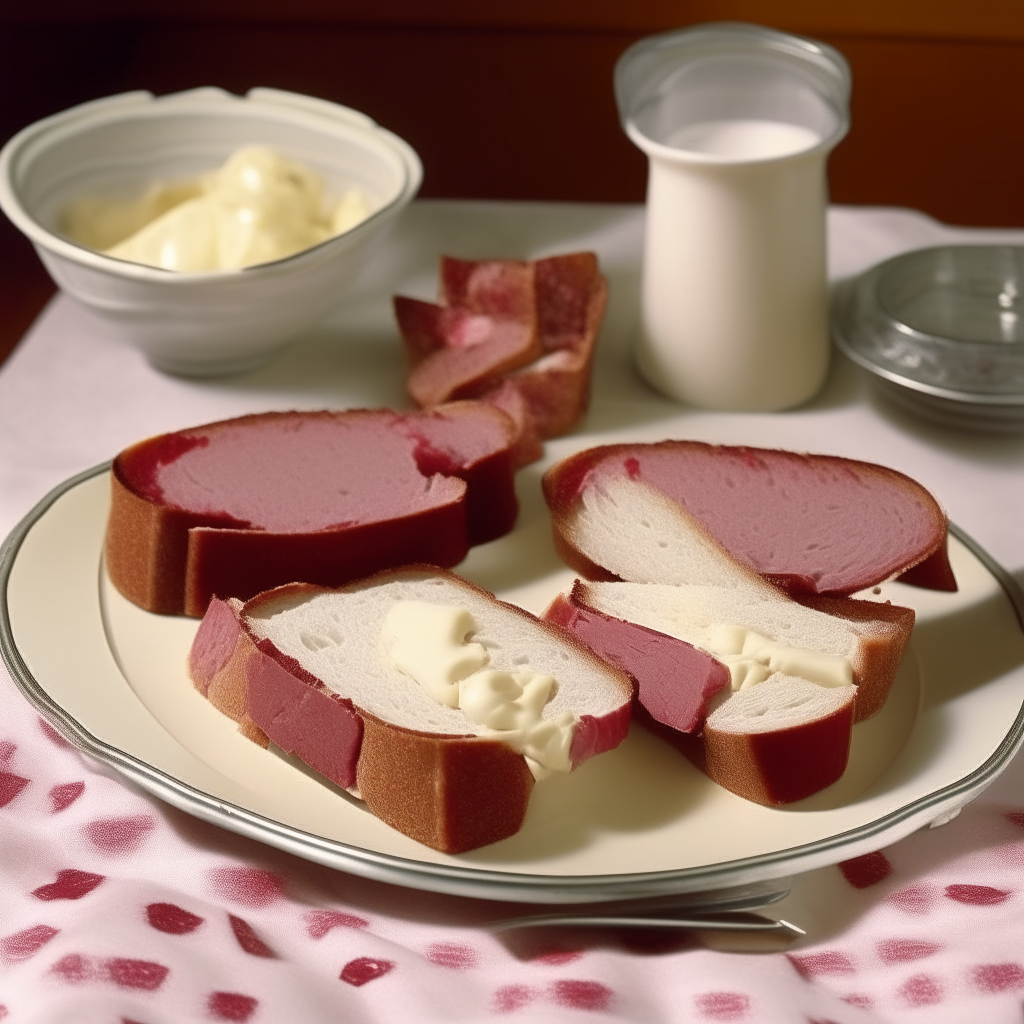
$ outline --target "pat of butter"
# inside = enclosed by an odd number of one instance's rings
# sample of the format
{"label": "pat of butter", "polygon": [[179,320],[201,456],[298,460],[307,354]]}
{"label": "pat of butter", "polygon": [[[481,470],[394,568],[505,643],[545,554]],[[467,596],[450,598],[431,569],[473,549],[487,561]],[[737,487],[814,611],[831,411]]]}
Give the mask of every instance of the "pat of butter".
{"label": "pat of butter", "polygon": [[141,199],[119,200],[85,197],[72,204],[63,212],[64,231],[78,242],[117,258],[181,272],[198,273],[234,269],[280,259],[318,244],[354,226],[373,212],[367,195],[352,189],[333,204],[325,202],[323,181],[314,171],[263,146],[249,146],[234,152],[222,167],[192,181],[153,185]]}
{"label": "pat of butter", "polygon": [[495,736],[523,755],[535,777],[540,778],[552,771],[568,771],[576,718],[568,712],[544,720],[542,714],[557,685],[554,677],[523,667],[510,672],[489,667],[490,657],[484,645],[466,640],[477,628],[471,613],[467,609],[410,600],[397,602],[389,609],[382,626],[382,642],[392,665],[419,683],[436,701],[461,709],[480,735]]}
{"label": "pat of butter", "polygon": [[383,636],[385,647],[394,666],[417,681],[435,700],[454,708],[460,707],[460,691],[459,682],[489,663],[489,654],[480,643],[466,643],[467,636],[475,630],[475,623],[469,610],[436,605],[425,601],[396,601],[384,619]]}
{"label": "pat of butter", "polygon": [[839,656],[822,654],[780,644],[754,631],[735,625],[720,625],[714,629],[708,647],[730,671],[732,689],[736,691],[762,682],[775,672],[799,677],[823,686],[832,687],[851,685],[853,680],[852,666],[848,660]]}

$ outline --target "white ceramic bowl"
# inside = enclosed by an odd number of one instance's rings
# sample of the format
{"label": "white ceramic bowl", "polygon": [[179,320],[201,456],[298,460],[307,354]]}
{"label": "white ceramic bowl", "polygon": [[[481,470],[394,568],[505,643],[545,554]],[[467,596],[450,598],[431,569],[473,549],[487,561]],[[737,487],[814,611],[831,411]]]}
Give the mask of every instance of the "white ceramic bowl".
{"label": "white ceramic bowl", "polygon": [[[365,260],[365,248],[417,193],[422,177],[421,163],[411,147],[361,113],[325,101],[270,89],[254,89],[242,98],[211,87],[157,98],[147,92],[128,93],[78,106],[29,126],[11,139],[0,153],[0,208],[31,241],[55,282],[103,320],[118,337],[142,350],[153,365],[172,373],[201,376],[239,372],[265,362],[297,334],[314,324],[343,299]],[[246,144],[263,144],[300,161],[322,175],[331,193],[358,186],[368,194],[376,210],[367,220],[317,246],[284,259],[238,270],[201,274],[179,273],[114,259],[76,244],[58,230],[60,214],[70,201],[85,195],[133,196],[154,180],[192,177],[220,165],[232,151]]]}

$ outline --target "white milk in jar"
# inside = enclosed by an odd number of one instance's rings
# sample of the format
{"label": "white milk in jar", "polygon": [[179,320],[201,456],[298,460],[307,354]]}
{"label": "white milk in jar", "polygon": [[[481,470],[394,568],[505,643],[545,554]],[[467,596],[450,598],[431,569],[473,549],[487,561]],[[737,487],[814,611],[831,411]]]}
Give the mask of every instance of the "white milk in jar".
{"label": "white milk in jar", "polygon": [[[627,135],[649,156],[647,211],[637,364],[650,383],[671,397],[703,408],[763,411],[786,409],[806,401],[820,389],[828,369],[830,349],[826,266],[827,156],[847,127],[813,92],[806,75],[788,83],[790,52],[783,52],[781,72],[763,52],[764,45],[795,38],[749,26],[721,25],[643,40],[620,60],[620,69],[636,49],[646,78],[623,81],[617,69],[617,89]],[[687,61],[699,61],[696,74],[687,76]],[[720,54],[735,43],[728,65]],[[715,77],[715,60],[724,67]]]}

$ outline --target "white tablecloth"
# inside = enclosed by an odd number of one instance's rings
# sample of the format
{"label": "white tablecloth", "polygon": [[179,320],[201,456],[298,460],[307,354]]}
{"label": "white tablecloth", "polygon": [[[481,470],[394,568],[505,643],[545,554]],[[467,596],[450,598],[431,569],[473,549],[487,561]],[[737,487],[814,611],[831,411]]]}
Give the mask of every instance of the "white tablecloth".
{"label": "white tablecloth", "polygon": [[[1024,761],[1020,756],[982,798],[943,828],[918,833],[885,851],[799,877],[778,913],[808,929],[808,937],[785,952],[740,953],[702,948],[686,938],[659,941],[552,932],[544,947],[501,940],[478,927],[495,909],[469,900],[394,888],[319,867],[174,812],[89,763],[43,723],[0,669],[0,1020],[42,1022],[302,1021],[481,1020],[496,1016],[519,1020],[837,1022],[913,1020],[1019,1022],[1024,994]],[[417,202],[367,269],[367,284],[333,318],[263,370],[228,380],[188,381],[163,376],[113,341],[68,298],[56,298],[0,371],[0,533],[6,533],[48,489],[146,435],[248,412],[290,408],[404,406],[401,353],[388,302],[393,291],[433,298],[437,255],[530,257],[582,248],[595,248],[612,287],[586,434],[628,430],[638,439],[659,439],[669,418],[674,433],[700,439],[829,452],[884,463],[914,476],[938,496],[953,520],[1024,582],[1024,438],[974,435],[928,424],[873,398],[860,371],[838,356],[824,391],[805,408],[782,414],[717,414],[684,409],[654,397],[633,371],[628,348],[635,323],[643,217],[639,207],[441,202]],[[900,251],[952,239],[1024,239],[1022,233],[952,230],[909,210],[834,208],[829,215],[830,273],[843,277]],[[579,438],[549,444],[549,459],[579,445]]]}

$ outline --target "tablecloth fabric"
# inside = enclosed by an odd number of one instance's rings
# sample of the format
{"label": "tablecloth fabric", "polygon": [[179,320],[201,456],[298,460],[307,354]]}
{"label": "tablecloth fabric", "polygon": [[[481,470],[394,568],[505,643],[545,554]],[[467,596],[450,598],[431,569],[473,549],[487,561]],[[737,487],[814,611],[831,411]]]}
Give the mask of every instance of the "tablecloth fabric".
{"label": "tablecloth fabric", "polygon": [[[493,1020],[682,1022],[741,1021],[794,1024],[924,1021],[1020,1022],[1024,1009],[1024,763],[1019,756],[995,785],[951,823],[915,834],[886,850],[800,876],[776,913],[805,927],[807,940],[759,953],[707,948],[688,935],[567,931],[494,934],[485,925],[509,912],[500,904],[397,888],[323,868],[172,810],[81,754],[41,719],[0,669],[0,1020],[16,1024],[174,1024],[193,1021],[340,1022]],[[159,375],[133,351],[118,346],[68,298],[56,298],[0,372],[0,532],[6,533],[48,489],[145,435],[259,409],[403,405],[400,352],[387,304],[392,290],[431,298],[437,254],[534,256],[585,247],[596,249],[612,285],[588,434],[635,425],[638,437],[657,437],[658,409],[677,417],[681,410],[652,396],[630,367],[629,341],[635,322],[643,218],[640,207],[418,202],[368,268],[363,286],[338,314],[265,369],[229,381],[185,381]],[[952,517],[1012,572],[1024,579],[1024,439],[967,434],[927,424],[873,399],[859,371],[837,357],[825,392],[803,409],[771,416],[687,412],[687,435],[713,441],[767,444],[875,459],[910,473],[938,494]],[[904,249],[951,239],[1022,239],[1019,233],[954,231],[911,211],[837,208],[829,211],[830,272],[842,277]],[[571,439],[549,445],[549,459],[580,443]]]}

